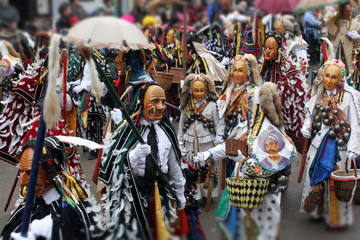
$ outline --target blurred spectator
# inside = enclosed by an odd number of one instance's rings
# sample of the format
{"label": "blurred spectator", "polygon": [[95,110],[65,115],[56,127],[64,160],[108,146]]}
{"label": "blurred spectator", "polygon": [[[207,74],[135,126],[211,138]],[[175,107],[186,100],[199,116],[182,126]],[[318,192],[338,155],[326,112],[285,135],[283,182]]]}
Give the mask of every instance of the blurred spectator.
{"label": "blurred spectator", "polygon": [[210,22],[214,22],[215,21],[215,17],[217,13],[222,11],[223,10],[223,6],[221,4],[222,0],[213,0],[213,2],[209,4],[207,10],[208,18]]}
{"label": "blurred spectator", "polygon": [[348,3],[344,3],[346,4],[339,5],[339,10],[337,15],[329,20],[326,24],[326,28],[323,29],[323,32],[333,44],[335,52],[340,54],[339,55],[338,59],[342,61],[345,65],[348,72],[353,69],[352,63],[353,57],[352,58],[353,50],[355,47],[359,46],[360,42],[360,34],[359,36],[360,28],[360,24],[352,18],[352,6]]}
{"label": "blurred spectator", "polygon": [[103,0],[105,15],[109,15],[110,16],[115,14],[115,9],[113,5],[112,4],[112,0]]}
{"label": "blurred spectator", "polygon": [[69,3],[65,2],[60,5],[59,10],[60,17],[56,23],[56,31],[59,33],[63,33],[65,32],[72,26],[77,22],[80,20],[75,16],[72,16],[72,13],[71,6]]}
{"label": "blurred spectator", "polygon": [[145,0],[134,0],[134,6],[131,12],[131,15],[135,17],[135,19],[136,23],[140,23],[141,25],[143,18],[144,18],[146,14],[145,8]]}
{"label": "blurred spectator", "polygon": [[[6,22],[14,27],[17,27],[17,25],[20,20],[20,15],[18,11],[14,6],[10,5],[8,0],[0,0],[0,18],[2,21],[6,21]],[[3,23],[0,24],[3,25]]]}
{"label": "blurred spectator", "polygon": [[321,23],[317,18],[314,11],[306,11],[304,15],[303,20],[303,24],[306,42],[309,44],[310,64],[313,64],[319,61],[320,53],[320,42],[319,37],[320,39],[320,34],[319,30],[321,27]]}
{"label": "blurred spectator", "polygon": [[79,0],[70,0],[71,8],[72,15],[75,16],[80,20],[81,20],[87,17],[88,14],[86,12],[80,3]]}

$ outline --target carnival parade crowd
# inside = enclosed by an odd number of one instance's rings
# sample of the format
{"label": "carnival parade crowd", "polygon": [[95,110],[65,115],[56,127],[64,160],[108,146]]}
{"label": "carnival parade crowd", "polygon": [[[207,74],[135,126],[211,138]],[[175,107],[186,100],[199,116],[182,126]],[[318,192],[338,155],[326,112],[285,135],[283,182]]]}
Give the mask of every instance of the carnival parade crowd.
{"label": "carnival parade crowd", "polygon": [[[360,6],[357,1],[331,1],[328,5],[313,3],[306,7],[300,4],[307,1],[274,1],[271,9],[264,8],[266,1],[213,0],[134,0],[131,12],[118,17],[112,1],[106,1],[92,14],[87,13],[78,0],[62,3],[58,9],[60,16],[50,29],[19,30],[17,26],[20,16],[7,0],[0,0],[0,99],[0,159],[18,169],[13,188],[20,184],[20,194],[11,192],[9,198],[19,198],[11,209],[11,217],[1,229],[1,239],[209,239],[199,216],[201,212],[216,209],[215,220],[222,239],[281,239],[281,198],[289,188],[290,177],[297,178],[299,184],[303,184],[300,211],[311,220],[320,221],[331,230],[351,228],[357,220],[352,211],[360,205],[360,188],[357,184],[360,175],[360,128]],[[81,166],[85,152],[93,165],[92,182],[97,186],[93,192]],[[285,2],[293,2],[288,8],[284,10]]]}

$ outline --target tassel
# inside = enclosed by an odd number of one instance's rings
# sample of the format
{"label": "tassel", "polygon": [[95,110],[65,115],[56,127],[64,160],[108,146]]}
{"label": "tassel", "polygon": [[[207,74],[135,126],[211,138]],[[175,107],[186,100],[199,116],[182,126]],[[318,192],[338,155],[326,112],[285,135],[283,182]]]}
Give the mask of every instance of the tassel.
{"label": "tassel", "polygon": [[91,92],[93,96],[95,96],[97,105],[98,104],[100,104],[100,98],[101,98],[103,94],[103,90],[99,79],[98,74],[96,70],[94,60],[92,58],[86,59],[87,63],[88,63],[90,68],[90,72],[92,83],[92,88]]}
{"label": "tassel", "polygon": [[60,110],[60,106],[56,91],[56,81],[59,71],[60,66],[59,65],[59,51],[60,35],[54,34],[51,41],[50,45],[49,56],[49,75],[46,94],[44,102],[43,113],[45,123],[47,128],[50,129],[54,127],[59,121]]}

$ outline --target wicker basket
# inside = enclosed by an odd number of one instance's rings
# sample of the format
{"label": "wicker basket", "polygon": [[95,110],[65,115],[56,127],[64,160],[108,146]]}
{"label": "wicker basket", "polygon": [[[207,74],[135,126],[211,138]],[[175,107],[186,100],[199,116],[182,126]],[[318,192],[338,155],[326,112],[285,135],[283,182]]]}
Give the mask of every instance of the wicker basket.
{"label": "wicker basket", "polygon": [[250,158],[246,158],[241,162],[239,164],[236,173],[236,177],[231,177],[226,179],[227,185],[230,201],[232,205],[239,208],[250,209],[261,208],[263,199],[265,194],[268,190],[269,180],[264,178],[244,177],[239,176],[240,167],[243,161],[244,161]]}
{"label": "wicker basket", "polygon": [[[347,170],[337,170],[332,172],[330,177],[334,180],[335,189],[335,193],[337,198],[339,201],[348,202],[352,201],[352,198],[355,192],[359,192],[360,190],[360,185],[358,180],[359,178],[360,170],[351,169],[349,170],[345,169]],[[356,183],[356,188],[354,189],[355,185]]]}
{"label": "wicker basket", "polygon": [[173,80],[174,74],[168,72],[168,67],[166,64],[166,72],[157,72],[155,71],[154,81],[161,87],[164,89],[170,89]]}
{"label": "wicker basket", "polygon": [[180,80],[184,80],[183,74],[183,70],[182,68],[178,68],[178,63],[176,58],[176,67],[170,69],[169,72],[169,73],[174,74],[174,76],[172,82],[172,83],[177,84],[178,84],[182,81]]}

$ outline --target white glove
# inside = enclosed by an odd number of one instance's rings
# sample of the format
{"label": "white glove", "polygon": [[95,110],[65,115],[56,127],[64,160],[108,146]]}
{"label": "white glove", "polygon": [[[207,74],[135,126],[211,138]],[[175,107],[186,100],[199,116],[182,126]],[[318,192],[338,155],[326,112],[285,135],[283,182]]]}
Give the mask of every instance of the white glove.
{"label": "white glove", "polygon": [[48,215],[42,219],[38,220],[37,219],[32,222],[30,226],[31,232],[35,237],[40,237],[40,236],[44,237],[49,240],[51,239],[52,233],[53,222],[50,214]]}
{"label": "white glove", "polygon": [[186,206],[186,199],[184,193],[176,193],[176,195],[180,202],[180,205],[176,208],[179,210],[183,210]]}
{"label": "white glove", "polygon": [[347,31],[346,34],[346,36],[353,40],[356,40],[360,38],[360,35],[354,30],[350,30],[352,31]]}
{"label": "white glove", "polygon": [[151,152],[151,147],[147,144],[138,144],[134,149],[130,151],[129,156],[130,163],[132,167],[133,173],[138,175],[140,176],[144,176],[145,168],[146,156],[150,154]]}
{"label": "white glove", "polygon": [[78,94],[85,89],[84,86],[80,85],[79,85],[73,88],[73,90],[74,92]]}
{"label": "white glove", "polygon": [[176,187],[175,185],[176,190],[175,188],[176,195],[180,202],[180,205],[176,208],[179,210],[183,210],[186,206],[186,199],[184,193],[184,186],[180,186]]}
{"label": "white glove", "polygon": [[205,165],[206,160],[210,157],[210,153],[207,151],[205,152],[199,152],[195,158],[194,157],[194,162],[199,164],[200,167],[206,166]]}
{"label": "white glove", "polygon": [[224,142],[223,136],[219,135],[216,135],[214,142],[216,146],[217,145],[220,144]]}
{"label": "white glove", "polygon": [[180,145],[181,155],[182,157],[183,155],[183,157],[187,155],[187,151],[183,145]]}
{"label": "white glove", "polygon": [[229,58],[225,57],[224,57],[221,62],[221,64],[225,66],[228,65],[230,61]]}
{"label": "white glove", "polygon": [[352,152],[347,152],[346,154],[348,159],[351,160],[356,157],[358,156],[354,153]]}
{"label": "white glove", "polygon": [[305,123],[301,129],[301,133],[303,134],[304,138],[310,138],[311,136],[311,126],[306,124]]}
{"label": "white glove", "polygon": [[23,237],[19,234],[21,233],[18,233],[12,232],[10,236],[11,239],[18,240],[35,240],[35,236],[29,231],[28,232],[27,237]]}
{"label": "white glove", "polygon": [[238,156],[229,156],[229,158],[236,162],[240,162],[244,157],[241,151],[239,149],[238,152]]}
{"label": "white glove", "polygon": [[114,124],[119,124],[123,119],[121,110],[117,108],[115,108],[110,112],[111,114],[111,116],[112,120],[116,123]]}

